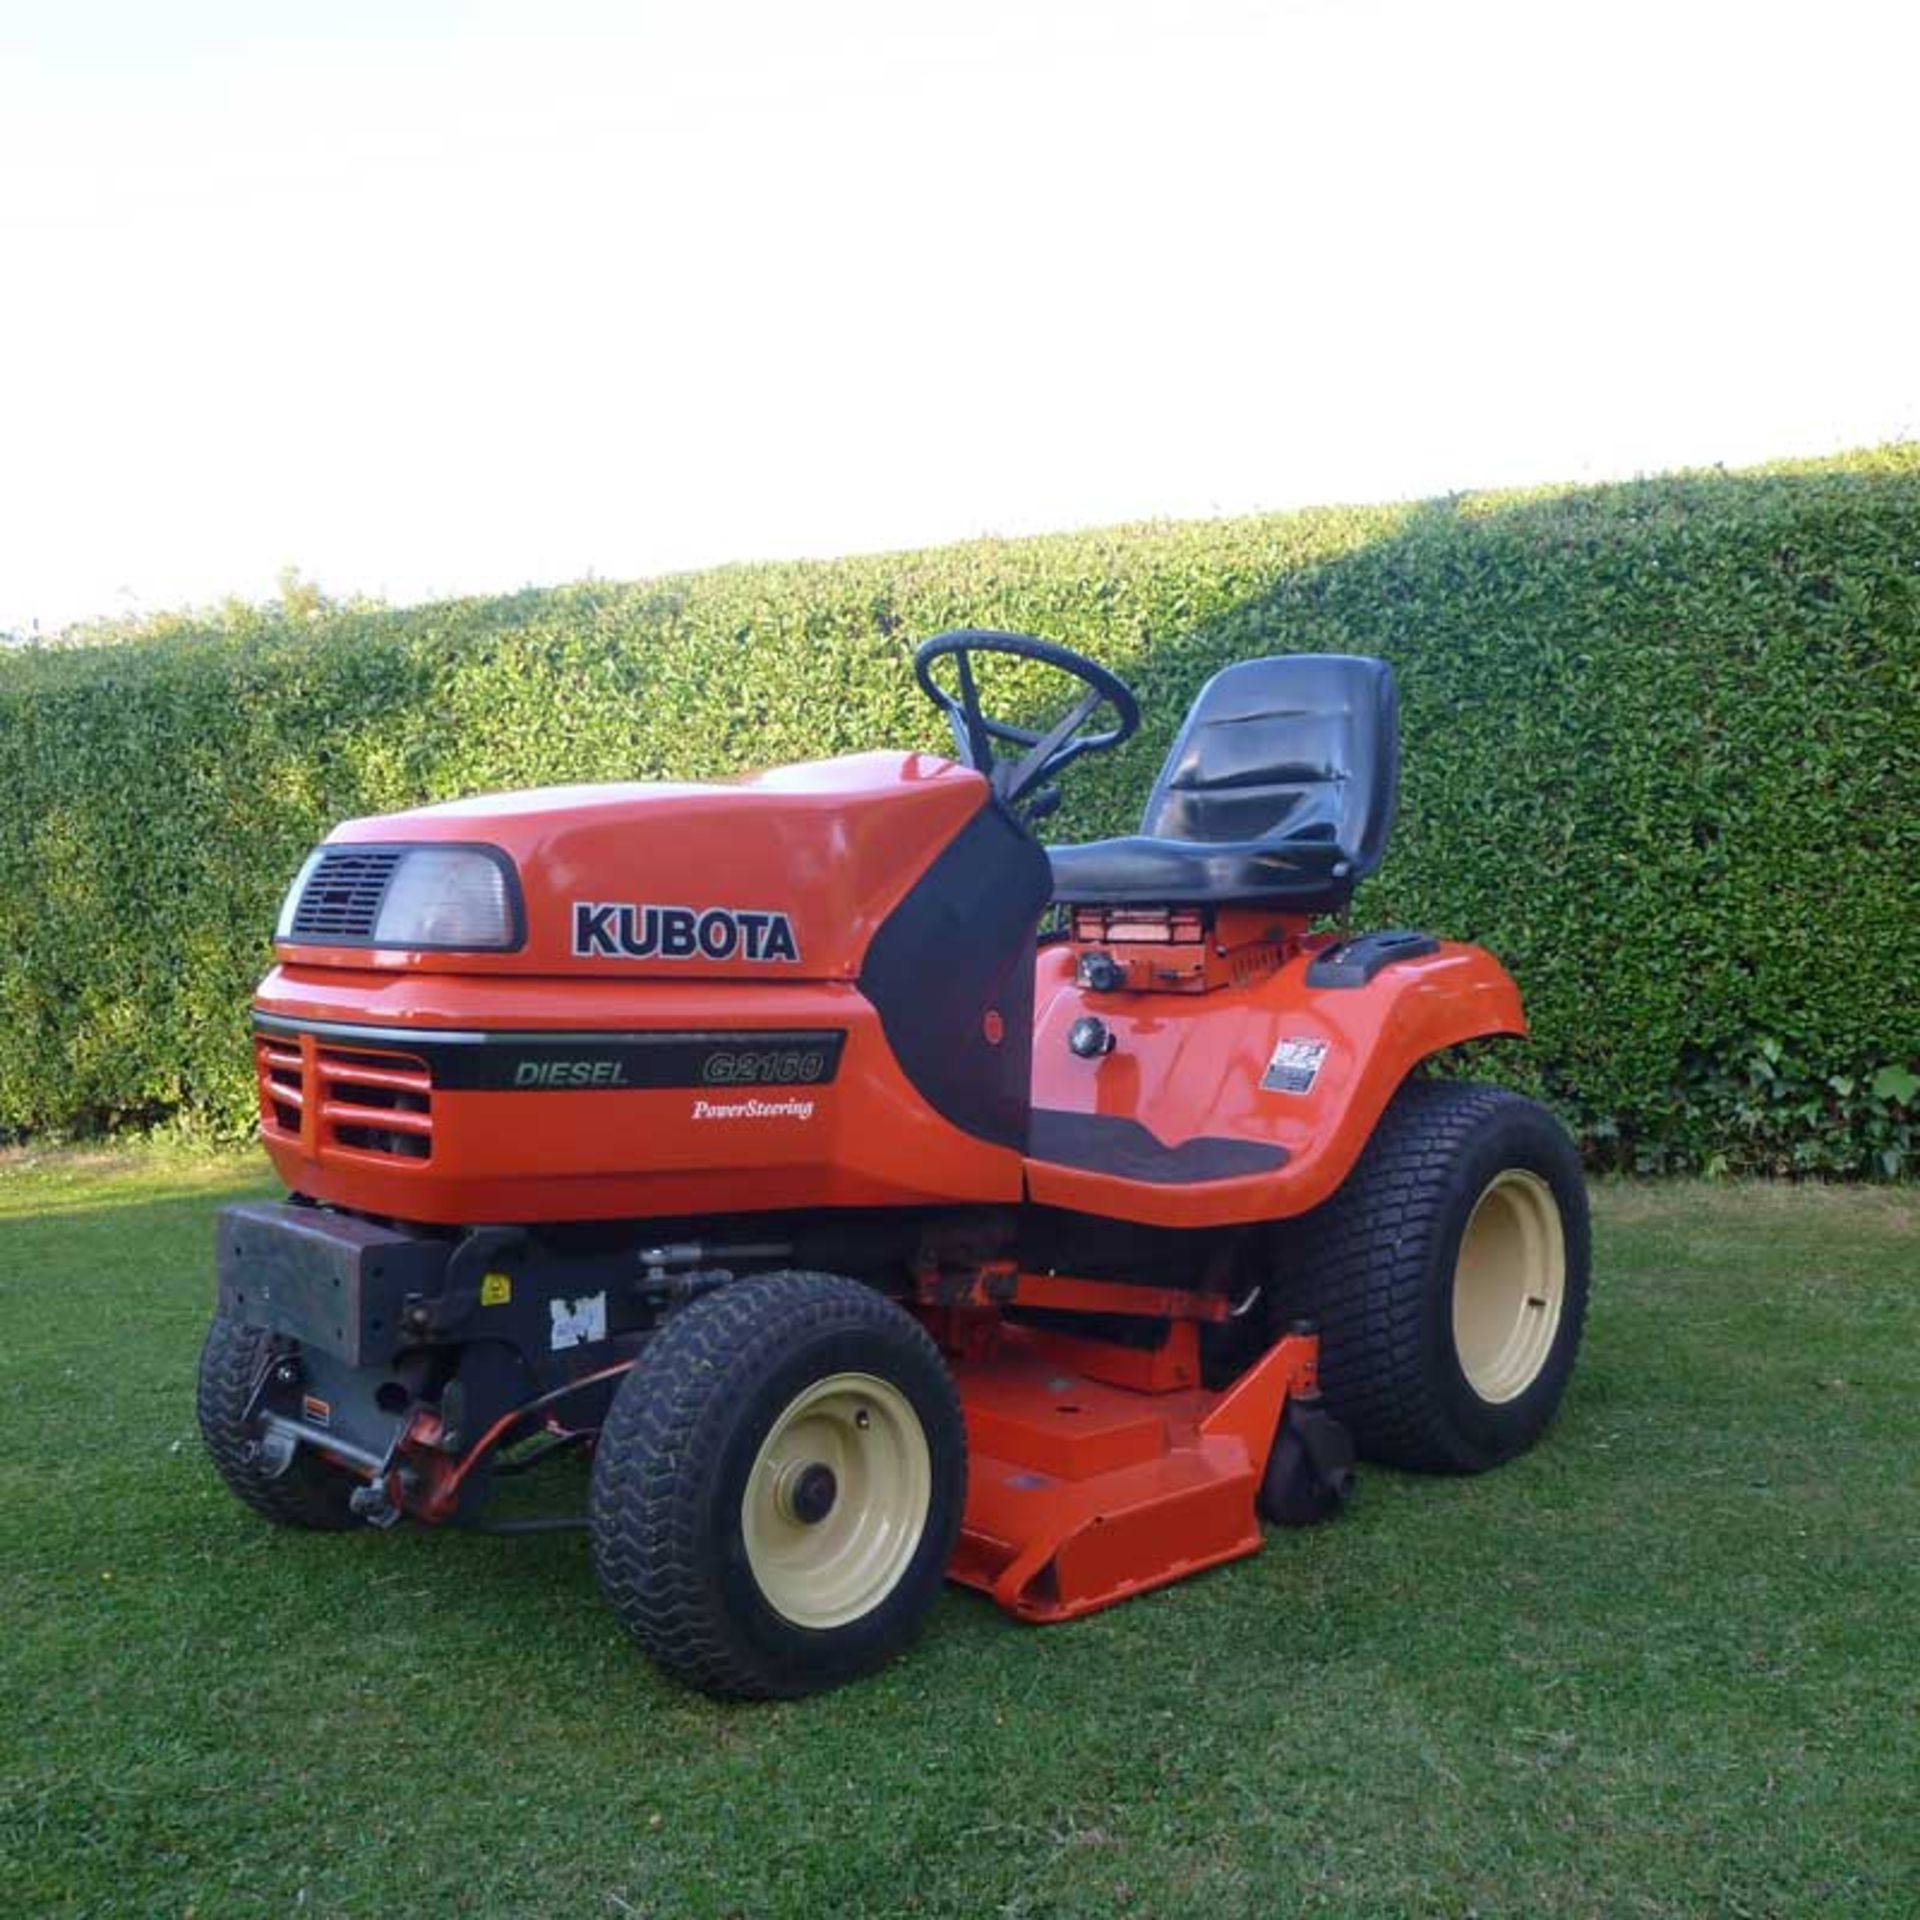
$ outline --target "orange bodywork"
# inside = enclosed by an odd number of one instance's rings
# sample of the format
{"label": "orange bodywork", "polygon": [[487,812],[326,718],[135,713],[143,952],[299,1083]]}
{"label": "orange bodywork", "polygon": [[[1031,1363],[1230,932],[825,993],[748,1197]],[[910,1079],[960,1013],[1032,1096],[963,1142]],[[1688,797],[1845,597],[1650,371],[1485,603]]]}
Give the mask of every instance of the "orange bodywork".
{"label": "orange bodywork", "polygon": [[[1074,954],[1067,946],[1042,950],[1035,1031],[1034,1105],[1047,1110],[1135,1118],[1166,1146],[1204,1136],[1255,1142],[1285,1150],[1287,1163],[1273,1173],[1148,1187],[1111,1174],[1029,1161],[1028,1195],[1042,1204],[1162,1226],[1197,1227],[1256,1222],[1304,1212],[1331,1195],[1351,1169],[1395,1089],[1424,1058],[1467,1040],[1526,1031],[1518,991],[1502,966],[1481,948],[1447,942],[1433,955],[1400,963],[1359,989],[1313,989],[1305,981],[1310,960],[1333,936],[1301,939],[1284,963],[1263,977],[1203,995],[1088,992],[1074,984]],[[1325,1043],[1311,1090],[1298,1094],[1263,1089],[1262,1076],[1281,1041]],[[1100,1017],[1114,1036],[1113,1050],[1098,1058],[1078,1058],[1066,1044],[1074,1021],[1090,1013]]]}
{"label": "orange bodywork", "polygon": [[[837,1078],[829,1085],[736,1089],[429,1091],[425,1159],[345,1145],[339,1129],[390,1122],[346,1099],[384,1049],[366,1041],[302,1041],[315,1052],[314,1078],[280,1089],[271,1078],[288,1042],[259,1039],[264,1145],[287,1186],[332,1204],[425,1224],[638,1218],[720,1212],[1018,1201],[1021,1193],[1020,1155],[960,1131],[920,1101],[887,1049],[874,1010],[849,983],[817,981],[774,986],[744,982],[726,987],[724,1031],[736,1036],[830,1027],[847,1033]],[[299,1022],[392,1026],[400,1036],[448,1031],[676,1033],[715,1027],[714,988],[690,982],[488,977],[397,970],[380,973],[283,965],[262,986],[255,1011]],[[281,1111],[286,1091],[298,1095],[298,1124],[288,1128]],[[808,1112],[732,1113],[757,1099],[762,1107],[807,1107]],[[405,1060],[405,1037],[387,1043]],[[701,1105],[726,1117],[695,1117]]]}
{"label": "orange bodywork", "polygon": [[[256,1041],[264,1145],[287,1186],[332,1204],[428,1224],[679,1216],[703,1212],[1031,1201],[1160,1227],[1209,1227],[1281,1218],[1316,1206],[1344,1180],[1395,1089],[1425,1057],[1474,1038],[1525,1033],[1517,988],[1484,949],[1448,943],[1434,956],[1401,964],[1357,992],[1306,989],[1307,948],[1262,981],[1197,997],[1091,994],[1073,984],[1073,953],[1064,944],[1039,951],[1033,1074],[1036,1107],[1136,1120],[1166,1147],[1207,1135],[1282,1147],[1288,1162],[1274,1172],[1167,1186],[1035,1159],[964,1133],[922,1102],[888,1049],[873,1009],[850,983],[728,986],[724,1028],[736,1034],[831,1026],[848,1034],[835,1082],[780,1092],[811,1104],[811,1113],[696,1121],[695,1106],[723,1103],[689,1090],[486,1092],[431,1089],[419,1133],[431,1150],[416,1160],[343,1144],[339,1127],[392,1121],[351,1101],[385,1053],[407,1074],[406,1034],[453,1030],[676,1032],[715,1026],[712,990],[689,982],[522,978],[282,964],[261,985],[255,1011],[291,1021],[392,1028],[392,1041]],[[1312,1092],[1291,1096],[1262,1091],[1261,1075],[1280,1039],[1325,1040],[1328,1050]],[[1066,1046],[1073,1022],[1091,1011],[1115,1034],[1112,1052],[1083,1060]]]}
{"label": "orange bodywork", "polygon": [[[959,828],[988,802],[986,779],[937,755],[876,752],[777,769],[724,782],[603,784],[490,795],[344,823],[329,836],[328,845],[481,842],[503,850],[516,867],[526,899],[526,940],[513,952],[459,954],[358,950],[280,942],[283,962],[358,965],[382,971],[528,976],[572,983],[587,979],[842,980],[853,978],[875,929]],[[781,910],[793,917],[799,960],[582,958],[572,950],[569,908],[581,896],[704,905],[720,894],[736,905]]]}
{"label": "orange bodywork", "polygon": [[[868,754],[719,785],[595,787],[493,797],[345,825],[331,844],[461,843],[499,849],[517,874],[522,939],[514,951],[452,954],[284,941],[254,1005],[263,1143],[287,1186],[320,1202],[391,1221],[443,1226],[649,1219],[846,1209],[1042,1208],[1171,1230],[1249,1227],[1316,1207],[1346,1178],[1396,1088],[1424,1058],[1465,1040],[1525,1031],[1518,991],[1495,959],[1465,944],[1395,961],[1359,987],[1314,987],[1307,970],[1334,937],[1258,912],[1076,910],[1074,936],[1036,948],[1029,916],[961,1029],[932,1037],[1031,1088],[1011,1131],[973,1124],[939,1079],[939,1052],[902,1059],[901,1024],[942,1006],[942,953],[959,954],[994,902],[995,874],[1036,858],[975,773],[932,755]],[[1257,1549],[1256,1494],[1287,1397],[1312,1391],[1318,1346],[1306,1332],[1279,1339],[1223,1392],[1202,1387],[1198,1327],[1226,1317],[1225,1294],[1018,1271],[1005,1262],[927,1280],[914,1305],[951,1357],[970,1435],[970,1493],[952,1574],[1026,1620],[1062,1619]],[[767,954],[581,949],[586,912],[731,910],[786,917],[791,949]],[[1019,1308],[1146,1315],[1165,1323],[1159,1346],[1107,1341],[1005,1318]],[[919,975],[875,985],[885,929],[934,893]],[[643,1056],[654,1042],[693,1050],[695,1076],[631,1085],[607,1061]],[[955,848],[988,827],[1010,841],[1013,864],[954,873]],[[509,1085],[458,1073],[465,1048],[506,1049]],[[460,1480],[442,1461],[428,1478],[446,1509]],[[1089,1019],[1105,1027],[1098,1046],[1068,1044]]]}
{"label": "orange bodywork", "polygon": [[[1165,1184],[1048,1160],[968,1132],[934,1109],[902,1071],[858,978],[875,932],[961,829],[990,803],[983,778],[933,755],[867,754],[714,786],[588,787],[492,797],[343,825],[329,844],[485,841],[513,861],[524,897],[526,941],[513,953],[452,954],[284,943],[255,1008],[282,1029],[256,1042],[264,1144],[287,1186],[334,1205],[425,1224],[635,1218],[762,1210],[1031,1201],[1145,1224],[1199,1228],[1274,1219],[1316,1206],[1344,1178],[1394,1089],[1423,1057],[1470,1038],[1525,1032],[1517,989],[1492,956],[1463,944],[1394,966],[1361,990],[1311,990],[1304,979],[1313,950],[1331,940],[1284,921],[1233,947],[1190,936],[1156,947],[1125,921],[1100,929],[1130,971],[1126,988],[1097,994],[1074,982],[1083,941],[1048,944],[1035,957],[1031,1104],[1054,1113],[1134,1120],[1164,1147],[1202,1138],[1243,1141],[1285,1152],[1276,1171]],[[435,1085],[407,1038],[454,1034],[780,1034],[821,1028],[846,1035],[833,1080],[796,1088],[553,1088],[480,1091]],[[737,903],[790,915],[797,959],[576,955],[569,942],[570,913],[580,899]],[[1304,1096],[1263,1090],[1262,1075],[1280,1040],[1325,1042],[1324,1064]],[[1102,1058],[1078,1058],[1066,1045],[1074,1021],[1091,1012],[1106,1022],[1115,1044]],[[1020,1036],[990,1007],[982,1021],[988,1043],[1019,1046]],[[383,1073],[422,1094],[402,1111],[380,1097]],[[364,1145],[369,1130],[413,1136],[406,1153]]]}
{"label": "orange bodywork", "polygon": [[[411,1159],[343,1144],[338,1127],[390,1120],[350,1100],[384,1053],[406,1074],[406,1035],[452,1030],[675,1032],[716,1026],[713,989],[689,981],[522,978],[285,962],[262,983],[255,1011],[294,1022],[391,1028],[392,1041],[258,1040],[263,1143],[286,1185],[332,1204],[423,1223],[635,1218],[708,1212],[1021,1200],[1164,1227],[1210,1227],[1284,1217],[1316,1206],[1344,1180],[1395,1089],[1424,1058],[1467,1040],[1526,1031],[1517,988],[1484,949],[1449,942],[1436,955],[1399,964],[1359,991],[1309,990],[1306,946],[1264,979],[1199,996],[1095,994],[1074,985],[1072,948],[1062,943],[1038,953],[1032,1082],[1036,1107],[1136,1120],[1166,1147],[1210,1135],[1284,1148],[1287,1162],[1274,1172],[1164,1186],[1036,1159],[965,1133],[925,1105],[889,1051],[873,1008],[850,982],[732,983],[725,989],[724,1030],[738,1034],[830,1026],[848,1034],[836,1081],[782,1092],[811,1103],[811,1114],[696,1121],[696,1104],[723,1104],[691,1090],[485,1092],[432,1089],[419,1132],[430,1152]],[[1324,1040],[1328,1049],[1311,1092],[1298,1096],[1263,1091],[1261,1075],[1281,1039]],[[1114,1050],[1095,1060],[1075,1056],[1066,1043],[1075,1019],[1096,1013],[1115,1035]]]}
{"label": "orange bodywork", "polygon": [[[719,1212],[1018,1201],[1022,1191],[1019,1153],[960,1131],[917,1096],[887,1048],[874,1009],[851,984],[876,927],[989,794],[981,776],[931,755],[869,754],[713,786],[607,786],[498,796],[343,825],[331,844],[485,841],[513,860],[525,899],[526,943],[512,954],[448,954],[280,943],[281,961],[256,994],[255,1012],[290,1024],[388,1029],[393,1037],[317,1038],[313,1069],[293,1074],[288,1041],[257,1041],[264,1145],[287,1186],[332,1204],[421,1223],[617,1219]],[[371,1111],[350,1097],[388,1050],[406,1059],[406,1037],[451,1033],[780,1034],[820,1028],[847,1035],[834,1081],[793,1087],[467,1091],[432,1087],[426,1112],[401,1123],[428,1147],[419,1158],[348,1144],[354,1130],[391,1129],[390,1109]],[[790,915],[798,960],[576,956],[569,940],[571,908],[581,898],[706,904],[716,899]]]}

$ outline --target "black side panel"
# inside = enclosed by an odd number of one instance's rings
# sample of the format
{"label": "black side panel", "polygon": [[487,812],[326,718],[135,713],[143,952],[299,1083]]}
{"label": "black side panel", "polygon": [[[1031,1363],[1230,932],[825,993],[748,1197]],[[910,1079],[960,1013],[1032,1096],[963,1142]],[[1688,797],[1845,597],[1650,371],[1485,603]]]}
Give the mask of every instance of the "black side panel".
{"label": "black side panel", "polygon": [[1036,1109],[1032,1115],[1029,1155],[1032,1159],[1151,1184],[1186,1184],[1273,1172],[1285,1165],[1289,1156],[1284,1148],[1224,1137],[1198,1137],[1168,1148],[1138,1121],[1119,1116]]}
{"label": "black side panel", "polygon": [[1030,1084],[1036,930],[1051,895],[1051,870],[1044,851],[992,801],[969,821],[877,931],[867,950],[858,985],[878,1012],[886,1038],[908,1079],[936,1111],[964,1132],[1020,1150],[1025,1143]]}

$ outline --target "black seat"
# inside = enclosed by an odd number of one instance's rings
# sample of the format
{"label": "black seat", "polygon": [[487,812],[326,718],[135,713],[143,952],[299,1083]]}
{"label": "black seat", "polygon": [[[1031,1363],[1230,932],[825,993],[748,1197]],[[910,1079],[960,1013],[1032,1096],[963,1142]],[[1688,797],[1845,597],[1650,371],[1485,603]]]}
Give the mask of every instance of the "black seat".
{"label": "black seat", "polygon": [[1056,900],[1073,905],[1259,904],[1313,914],[1345,906],[1355,884],[1378,866],[1392,825],[1398,774],[1398,698],[1391,670],[1383,660],[1349,655],[1293,655],[1247,661],[1221,670],[1202,688],[1148,799],[1139,835],[1050,849]]}

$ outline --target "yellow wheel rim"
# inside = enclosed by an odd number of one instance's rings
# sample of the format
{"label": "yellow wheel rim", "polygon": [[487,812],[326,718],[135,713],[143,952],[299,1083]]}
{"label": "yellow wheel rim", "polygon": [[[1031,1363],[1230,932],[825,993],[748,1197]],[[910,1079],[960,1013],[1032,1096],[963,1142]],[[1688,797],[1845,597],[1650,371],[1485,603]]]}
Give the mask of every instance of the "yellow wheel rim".
{"label": "yellow wheel rim", "polygon": [[1558,1206],[1548,1182],[1530,1171],[1510,1167],[1497,1175],[1481,1193],[1462,1237],[1454,1275],[1453,1328],[1456,1352],[1469,1385],[1483,1401],[1496,1405],[1516,1399],[1535,1383],[1551,1352],[1563,1312],[1566,1289],[1565,1237]]}
{"label": "yellow wheel rim", "polygon": [[749,1565],[764,1599],[783,1617],[801,1627],[824,1630],[854,1622],[880,1605],[902,1578],[922,1537],[932,1495],[931,1453],[920,1421],[904,1394],[877,1376],[852,1372],[830,1375],[808,1386],[780,1413],[759,1449],[742,1498],[742,1529]]}

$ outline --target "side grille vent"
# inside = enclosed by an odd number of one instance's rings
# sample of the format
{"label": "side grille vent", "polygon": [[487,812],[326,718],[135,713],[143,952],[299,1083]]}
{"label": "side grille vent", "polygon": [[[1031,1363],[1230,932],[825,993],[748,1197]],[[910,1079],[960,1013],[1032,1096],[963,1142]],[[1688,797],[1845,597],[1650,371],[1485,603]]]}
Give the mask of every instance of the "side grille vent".
{"label": "side grille vent", "polygon": [[418,1161],[432,1158],[432,1079],[426,1063],[415,1056],[317,1046],[308,1069],[299,1044],[259,1034],[255,1046],[263,1128],[269,1136],[302,1141],[308,1149],[345,1148],[358,1153]]}
{"label": "side grille vent", "polygon": [[322,944],[335,940],[371,940],[389,881],[404,850],[343,846],[324,850],[304,888],[291,925],[292,939]]}

